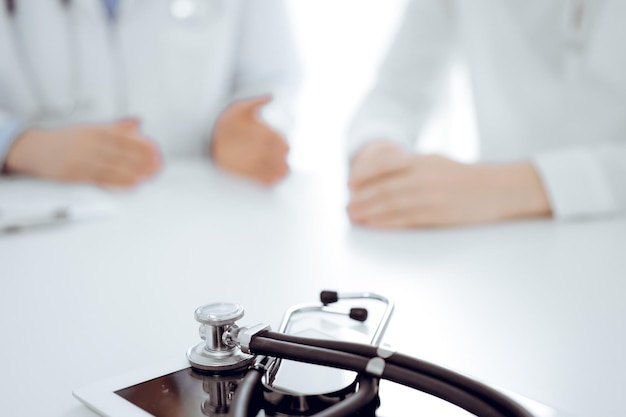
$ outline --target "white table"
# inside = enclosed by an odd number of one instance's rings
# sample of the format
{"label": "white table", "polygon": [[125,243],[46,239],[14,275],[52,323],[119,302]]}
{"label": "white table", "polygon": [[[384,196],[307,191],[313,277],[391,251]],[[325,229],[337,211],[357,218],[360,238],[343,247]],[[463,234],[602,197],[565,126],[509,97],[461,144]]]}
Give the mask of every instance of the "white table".
{"label": "white table", "polygon": [[626,382],[626,305],[623,300],[626,288],[626,218],[564,224],[551,221],[519,222],[467,229],[390,232],[372,231],[351,227],[344,216],[345,193],[343,180],[296,173],[275,189],[265,189],[214,171],[206,162],[181,161],[168,167],[161,177],[135,192],[116,195],[120,215],[107,221],[69,225],[0,236],[0,305],[1,341],[0,416],[42,416],[85,417],[94,415],[71,396],[73,388],[184,354],[187,347],[197,342],[197,328],[192,315],[196,307],[211,301],[232,301],[244,305],[250,322],[266,321],[277,327],[284,310],[294,303],[315,301],[320,289],[379,292],[397,301],[396,312],[385,340],[401,351],[440,363],[581,416],[626,416],[621,400]]}

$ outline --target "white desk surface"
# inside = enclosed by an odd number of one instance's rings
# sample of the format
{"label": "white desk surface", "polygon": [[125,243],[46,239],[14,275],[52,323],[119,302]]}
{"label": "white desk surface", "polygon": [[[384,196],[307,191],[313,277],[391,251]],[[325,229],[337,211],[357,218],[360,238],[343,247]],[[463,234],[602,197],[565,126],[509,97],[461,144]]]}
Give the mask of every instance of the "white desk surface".
{"label": "white desk surface", "polygon": [[285,309],[292,304],[315,301],[321,289],[378,292],[397,301],[396,311],[385,340],[400,351],[441,363],[580,416],[626,416],[622,400],[626,379],[626,255],[626,218],[563,224],[547,220],[510,223],[465,229],[388,232],[366,230],[350,226],[344,214],[345,194],[343,179],[322,179],[306,173],[295,173],[275,189],[265,189],[215,171],[207,162],[190,161],[169,166],[160,178],[134,192],[116,195],[120,214],[110,220],[47,228],[0,236],[0,329],[0,416],[37,416],[88,417],[94,415],[71,396],[73,388],[185,354],[187,348],[198,341],[193,312],[197,306],[213,301],[234,301],[247,307],[243,323],[267,322],[277,327]]}

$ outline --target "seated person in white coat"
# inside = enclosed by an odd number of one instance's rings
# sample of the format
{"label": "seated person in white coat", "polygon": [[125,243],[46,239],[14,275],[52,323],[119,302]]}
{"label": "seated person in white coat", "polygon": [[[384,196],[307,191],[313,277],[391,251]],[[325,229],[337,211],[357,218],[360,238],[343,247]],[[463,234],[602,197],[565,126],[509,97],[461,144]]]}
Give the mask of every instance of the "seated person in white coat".
{"label": "seated person in white coat", "polygon": [[211,155],[216,165],[266,184],[272,184],[288,174],[286,131],[290,123],[290,103],[298,78],[296,62],[284,4],[279,0],[59,0],[40,2],[25,0],[2,0],[0,15],[0,166],[4,172],[24,174],[54,180],[92,183],[109,186],[133,186],[154,175],[169,156]]}
{"label": "seated person in white coat", "polygon": [[[349,180],[351,197],[347,210],[353,223],[382,228],[438,227],[485,223],[517,218],[546,217],[561,219],[589,218],[620,213],[626,209],[626,48],[626,1],[557,1],[535,0],[513,1],[412,0],[409,4],[401,27],[380,70],[377,83],[356,115],[348,137],[351,160]],[[413,145],[438,95],[451,63],[460,56],[467,66],[474,95],[481,154],[478,163],[464,164],[441,156],[416,153]]]}

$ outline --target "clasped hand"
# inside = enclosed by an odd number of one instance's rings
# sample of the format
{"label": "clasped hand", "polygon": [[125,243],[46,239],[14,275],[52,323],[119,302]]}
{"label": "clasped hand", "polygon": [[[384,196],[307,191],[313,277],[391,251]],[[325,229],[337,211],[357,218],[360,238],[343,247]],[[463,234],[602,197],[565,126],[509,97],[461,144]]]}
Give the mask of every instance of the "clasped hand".
{"label": "clasped hand", "polygon": [[376,228],[441,227],[491,222],[520,217],[546,216],[550,214],[550,206],[540,180],[532,164],[528,162],[505,164],[464,164],[436,155],[420,155],[389,141],[375,141],[365,146],[352,160],[349,181],[351,196],[347,211],[352,222]]}
{"label": "clasped hand", "polygon": [[130,187],[154,175],[161,167],[161,156],[156,144],[144,136],[140,130],[140,122],[136,119],[126,119],[115,123],[86,124],[57,128],[45,129],[35,128],[28,130],[20,136],[7,155],[5,167],[8,171],[54,180],[70,182],[93,183],[105,186]]}
{"label": "clasped hand", "polygon": [[[93,183],[98,185],[127,187],[134,186],[158,172],[162,164],[159,150],[155,143],[144,136],[137,119],[127,119],[112,123],[86,124],[49,129],[34,128],[28,130],[19,137],[8,153],[4,167],[7,171],[60,181]],[[217,121],[214,131],[212,147],[214,161],[220,167],[243,175],[265,184],[272,184],[288,174],[287,156],[289,148],[284,138],[261,119],[258,114],[262,107],[271,102],[271,95],[259,98],[238,101],[225,110]]]}

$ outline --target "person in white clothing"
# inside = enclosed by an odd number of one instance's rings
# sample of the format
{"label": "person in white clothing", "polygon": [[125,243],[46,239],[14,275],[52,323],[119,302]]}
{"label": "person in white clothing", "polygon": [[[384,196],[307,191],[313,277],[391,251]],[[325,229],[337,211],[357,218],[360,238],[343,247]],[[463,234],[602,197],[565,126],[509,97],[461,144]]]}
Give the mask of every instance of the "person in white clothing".
{"label": "person in white clothing", "polygon": [[217,166],[267,184],[273,184],[288,173],[286,132],[290,126],[291,104],[298,81],[298,66],[283,0],[60,0],[40,2],[29,0],[2,0],[0,13],[0,167],[4,172],[30,175],[55,180],[92,183],[108,186],[133,186],[154,175],[170,156],[210,155]]}
{"label": "person in white clothing", "polygon": [[[350,166],[349,185],[351,192],[348,213],[354,223],[373,227],[392,228],[451,226],[501,221],[507,219],[549,216],[559,219],[573,219],[615,214],[626,210],[626,75],[626,2],[609,0],[413,0],[408,4],[403,23],[379,72],[378,81],[357,113],[349,133]],[[442,156],[416,153],[412,147],[438,96],[452,62],[460,57],[467,67],[474,97],[481,154],[478,163],[464,164]]]}

